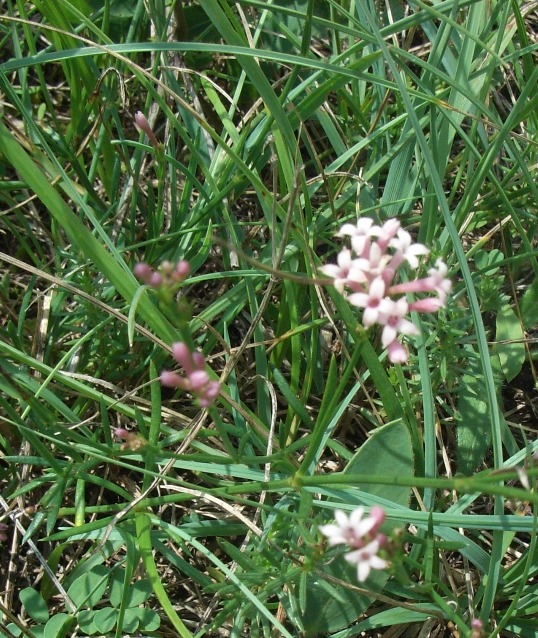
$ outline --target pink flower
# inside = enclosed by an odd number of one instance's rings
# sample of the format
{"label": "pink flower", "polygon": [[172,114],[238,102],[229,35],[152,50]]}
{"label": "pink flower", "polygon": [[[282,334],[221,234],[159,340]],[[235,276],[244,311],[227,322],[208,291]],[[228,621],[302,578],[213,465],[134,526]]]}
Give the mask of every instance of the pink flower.
{"label": "pink flower", "polygon": [[391,363],[402,364],[406,363],[409,357],[408,351],[406,347],[395,338],[393,341],[386,346],[389,360]]}
{"label": "pink flower", "polygon": [[370,281],[379,277],[383,279],[388,285],[392,279],[393,271],[390,271],[391,277],[388,276],[388,267],[392,260],[391,256],[384,253],[377,242],[373,242],[370,246],[368,256],[359,258],[353,262],[355,267],[354,273],[358,270],[362,271],[362,278]]}
{"label": "pink flower", "polygon": [[371,237],[378,234],[381,230],[378,226],[373,226],[373,220],[369,218],[360,218],[356,225],[350,224],[344,224],[339,232],[336,236],[350,236],[353,250],[358,256],[362,256],[369,251]]}
{"label": "pink flower", "polygon": [[321,272],[331,278],[334,279],[333,284],[337,291],[343,294],[346,283],[347,282],[352,264],[351,251],[347,249],[342,249],[337,257],[337,265],[332,264],[328,264],[321,267]]}
{"label": "pink flower", "polygon": [[384,569],[388,567],[388,562],[380,557],[378,553],[380,549],[380,543],[378,539],[375,539],[363,547],[347,554],[345,558],[349,563],[357,565],[357,577],[359,582],[364,582],[369,576],[371,569]]}
{"label": "pink flower", "polygon": [[440,259],[438,259],[435,264],[435,268],[430,269],[428,272],[429,276],[428,280],[430,281],[432,286],[436,291],[439,297],[444,304],[446,297],[450,292],[452,284],[450,280],[446,278],[447,271],[448,269],[445,263]]}
{"label": "pink flower", "polygon": [[378,238],[377,242],[381,249],[386,252],[387,248],[390,244],[393,237],[399,232],[400,226],[400,222],[394,218],[390,218],[385,222],[381,228],[377,227],[374,227],[376,233]]}
{"label": "pink flower", "polygon": [[172,344],[172,354],[174,358],[182,367],[186,376],[181,376],[175,372],[165,371],[161,372],[160,379],[163,386],[177,388],[190,392],[196,396],[201,407],[205,408],[210,406],[218,396],[220,392],[220,383],[211,379],[205,368],[206,363],[203,354],[198,352],[191,353],[188,347],[185,343],[180,342]]}

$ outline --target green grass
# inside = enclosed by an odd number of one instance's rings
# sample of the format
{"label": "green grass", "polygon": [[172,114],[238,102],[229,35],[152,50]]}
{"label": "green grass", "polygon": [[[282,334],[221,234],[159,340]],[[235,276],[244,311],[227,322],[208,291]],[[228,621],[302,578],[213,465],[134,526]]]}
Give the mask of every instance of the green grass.
{"label": "green grass", "polygon": [[[182,7],[159,0],[60,0],[56,2],[4,0],[0,17],[0,202],[1,319],[0,360],[1,521],[9,526],[2,559],[4,634],[37,636],[132,635],[228,636],[377,636],[397,624],[411,635],[451,636],[451,625],[468,638],[473,617],[484,621],[484,636],[536,636],[536,493],[520,484],[517,468],[524,468],[533,487],[536,316],[538,311],[536,23],[522,1],[352,2],[200,0]],[[320,265],[336,260],[339,227],[364,215],[383,221],[392,216],[448,264],[454,290],[439,315],[415,317],[422,335],[409,341],[411,360],[403,367],[389,364],[376,330],[361,330],[360,315],[318,274]],[[347,510],[381,503],[388,515],[387,532],[401,529],[401,546],[388,573],[377,572],[359,588],[352,568],[327,549],[317,526],[330,520],[335,507]],[[203,351],[223,390],[216,404],[202,413],[187,394],[160,388],[158,373],[173,366],[169,346],[181,338]],[[189,260],[192,272],[181,289],[181,309],[142,287],[132,273],[136,261]],[[123,450],[112,433],[115,426],[131,428],[149,442],[140,451]],[[148,117],[161,145],[155,149],[133,124],[138,109]]]}

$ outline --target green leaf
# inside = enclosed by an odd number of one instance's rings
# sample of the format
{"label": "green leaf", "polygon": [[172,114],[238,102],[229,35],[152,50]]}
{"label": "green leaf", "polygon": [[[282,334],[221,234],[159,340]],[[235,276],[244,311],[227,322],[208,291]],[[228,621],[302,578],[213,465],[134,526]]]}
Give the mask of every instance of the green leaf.
{"label": "green leaf", "polygon": [[131,610],[136,613],[136,614],[139,619],[140,625],[141,630],[148,631],[156,631],[160,626],[161,621],[160,616],[156,612],[151,609],[141,608]]}
{"label": "green leaf", "polygon": [[457,418],[457,464],[458,472],[465,474],[471,474],[482,461],[491,442],[491,426],[488,409],[484,379],[477,360],[469,360],[468,365],[469,373],[462,376],[459,394]]}
{"label": "green leaf", "polygon": [[27,614],[37,623],[46,623],[49,618],[48,606],[38,591],[37,591],[31,587],[28,587],[19,592],[19,598]]}
{"label": "green leaf", "polygon": [[100,602],[107,587],[110,570],[102,565],[96,565],[91,571],[77,578],[69,588],[68,593],[73,602],[78,608],[85,607],[92,608]]}
{"label": "green leaf", "polygon": [[92,609],[93,610],[83,610],[78,613],[77,618],[78,623],[80,630],[86,634],[91,635],[96,634],[100,632],[95,625],[94,621],[96,616],[98,612],[96,612]]}
{"label": "green leaf", "polygon": [[96,629],[96,633],[102,634],[106,634],[111,631],[116,624],[118,614],[117,610],[112,607],[105,607],[94,612],[93,617],[93,625]]}
{"label": "green leaf", "polygon": [[70,630],[76,620],[71,616],[65,613],[59,613],[50,618],[46,624],[44,630],[43,638],[64,638]]}
{"label": "green leaf", "polygon": [[[306,592],[306,604],[302,621],[306,637],[325,636],[348,626],[357,620],[362,613],[371,605],[372,599],[340,584],[334,584],[317,575],[308,578]],[[360,585],[357,581],[356,568],[348,563],[341,554],[324,566],[323,571],[329,577],[354,585]],[[373,571],[368,580],[366,587],[374,591],[382,591],[388,576],[384,571]]]}
{"label": "green leaf", "polygon": [[137,609],[130,608],[126,609],[123,621],[122,626],[123,631],[131,634],[137,631],[140,623],[140,619],[137,613]]}
{"label": "green leaf", "polygon": [[528,330],[538,324],[538,278],[535,278],[533,282],[523,295],[520,308],[524,328]]}
{"label": "green leaf", "polygon": [[140,580],[133,584],[125,583],[125,570],[118,570],[111,577],[110,582],[109,599],[111,604],[118,609],[121,605],[124,597],[126,598],[125,603],[125,607],[135,607],[145,602],[149,597],[152,591],[151,583],[146,579]]}
{"label": "green leaf", "polygon": [[[345,473],[382,475],[387,473],[397,476],[413,477],[414,473],[414,461],[411,437],[407,428],[401,419],[376,429],[351,460],[346,468]],[[409,506],[410,490],[407,486],[393,486],[387,492],[387,486],[371,484],[361,485],[357,487],[370,494],[382,497],[398,505]]]}
{"label": "green leaf", "polygon": [[502,371],[505,378],[509,382],[515,378],[521,371],[525,358],[524,332],[518,318],[515,313],[509,305],[505,305],[498,311],[496,322],[496,342],[494,351],[498,354]]}

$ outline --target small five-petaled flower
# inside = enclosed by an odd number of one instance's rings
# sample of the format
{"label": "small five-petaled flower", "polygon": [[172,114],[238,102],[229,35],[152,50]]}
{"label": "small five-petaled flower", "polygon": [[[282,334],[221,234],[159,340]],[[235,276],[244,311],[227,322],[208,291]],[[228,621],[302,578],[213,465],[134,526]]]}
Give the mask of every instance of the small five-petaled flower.
{"label": "small five-petaled flower", "polygon": [[345,559],[350,563],[356,565],[358,582],[364,582],[368,577],[372,569],[385,569],[389,563],[383,558],[379,556],[379,552],[387,543],[386,535],[377,532],[385,519],[385,512],[380,506],[372,506],[369,516],[365,516],[364,507],[359,507],[352,511],[349,516],[341,510],[335,510],[335,523],[320,526],[320,531],[327,537],[329,545],[347,544],[353,550],[345,555]]}

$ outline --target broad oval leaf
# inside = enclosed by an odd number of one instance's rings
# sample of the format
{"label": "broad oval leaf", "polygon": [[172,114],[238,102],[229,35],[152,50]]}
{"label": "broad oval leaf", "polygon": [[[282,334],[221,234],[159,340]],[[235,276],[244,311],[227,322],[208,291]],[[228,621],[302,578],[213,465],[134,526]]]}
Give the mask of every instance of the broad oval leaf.
{"label": "broad oval leaf", "polygon": [[19,598],[27,614],[37,623],[46,623],[49,618],[49,614],[48,607],[40,593],[31,587],[27,587],[20,591]]}

